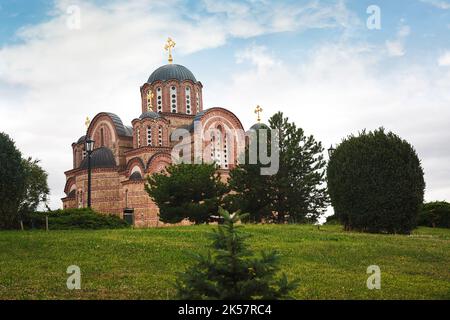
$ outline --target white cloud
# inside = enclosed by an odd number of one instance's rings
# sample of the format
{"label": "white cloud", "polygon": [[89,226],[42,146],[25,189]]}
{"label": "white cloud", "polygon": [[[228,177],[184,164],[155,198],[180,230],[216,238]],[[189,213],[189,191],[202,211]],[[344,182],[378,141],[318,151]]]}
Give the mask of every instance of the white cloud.
{"label": "white cloud", "polygon": [[[381,66],[383,62],[376,47],[371,52],[370,47],[331,43],[312,48],[308,56],[295,62],[291,61],[287,64],[278,61],[276,57],[268,55],[268,50],[259,47],[258,52],[263,52],[266,60],[275,62],[265,65],[265,76],[261,77],[260,67],[250,59],[254,67],[234,75],[232,83],[222,94],[213,99],[213,103],[225,103],[242,117],[246,127],[252,125],[255,120],[253,112],[254,106],[259,105],[263,106],[265,120],[274,113],[281,110],[308,134],[313,134],[327,147],[331,144],[335,144],[350,133],[356,133],[365,128],[372,130],[382,126],[397,133],[414,145],[423,161],[427,186],[426,196],[427,200],[442,199],[450,200],[450,173],[447,168],[450,157],[450,149],[444,147],[450,139],[448,128],[450,120],[450,91],[450,75],[415,64],[405,67],[386,70]],[[255,52],[252,46],[242,52]]]}
{"label": "white cloud", "polygon": [[438,64],[441,66],[450,66],[450,51],[448,51],[446,52],[440,56],[438,60]]}
{"label": "white cloud", "polygon": [[[101,110],[117,113],[127,125],[140,113],[139,88],[155,67],[165,63],[166,56],[162,50],[164,40],[170,35],[176,40],[175,62],[182,55],[223,45],[231,36],[244,38],[281,31],[349,25],[354,20],[340,0],[331,9],[312,0],[307,5],[295,3],[291,5],[269,4],[264,1],[235,2],[231,4],[227,1],[204,1],[206,14],[199,14],[186,6],[185,1],[169,0],[162,1],[140,0],[130,2],[115,0],[96,5],[89,1],[77,1],[81,15],[80,30],[70,30],[67,26],[67,8],[75,2],[66,0],[57,0],[46,22],[23,27],[17,35],[21,43],[0,47],[0,128],[14,138],[24,154],[39,158],[49,174],[52,207],[59,207],[65,181],[64,172],[72,167],[71,143],[83,134],[85,116],[92,117]],[[273,61],[264,57],[265,52],[259,52],[255,47],[254,63],[263,69],[272,66]],[[288,22],[281,26],[280,19],[284,14]],[[221,96],[221,92],[211,93]]]}
{"label": "white cloud", "polygon": [[386,48],[389,55],[392,56],[397,57],[404,56],[406,52],[404,47],[405,45],[405,39],[409,36],[410,32],[410,27],[406,25],[401,24],[398,29],[395,40],[387,40],[386,43]]}
{"label": "white cloud", "polygon": [[445,10],[450,9],[450,2],[443,0],[420,0],[420,1],[431,5],[440,9],[441,9]]}

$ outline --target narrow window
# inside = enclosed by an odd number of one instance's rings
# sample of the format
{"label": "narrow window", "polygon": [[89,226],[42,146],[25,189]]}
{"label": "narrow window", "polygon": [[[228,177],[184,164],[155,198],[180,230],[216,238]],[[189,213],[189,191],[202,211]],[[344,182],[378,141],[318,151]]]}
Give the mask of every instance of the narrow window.
{"label": "narrow window", "polygon": [[228,157],[227,142],[227,137],[225,133],[224,132],[223,147],[223,161],[225,169],[228,169]]}
{"label": "narrow window", "polygon": [[196,97],[196,112],[199,113],[200,111],[200,100],[199,93],[197,90]]}
{"label": "narrow window", "polygon": [[158,140],[159,146],[162,146],[163,144],[162,129],[161,125],[160,127],[159,125],[158,134]]}
{"label": "narrow window", "polygon": [[147,129],[147,144],[148,146],[152,146],[152,130],[150,126],[148,126]]}
{"label": "narrow window", "polygon": [[102,128],[100,129],[101,141],[101,147],[105,146],[104,145],[104,129]]}
{"label": "narrow window", "polygon": [[191,114],[191,91],[189,86],[187,86],[185,90],[186,104],[186,112],[187,114]]}
{"label": "narrow window", "polygon": [[137,146],[139,149],[140,145],[140,128],[137,128]]}
{"label": "narrow window", "polygon": [[171,110],[172,113],[177,113],[177,94],[176,87],[174,86],[172,86],[170,90],[170,94]]}
{"label": "narrow window", "polygon": [[162,91],[161,87],[158,87],[157,90],[157,110],[160,114],[163,110],[162,101]]}

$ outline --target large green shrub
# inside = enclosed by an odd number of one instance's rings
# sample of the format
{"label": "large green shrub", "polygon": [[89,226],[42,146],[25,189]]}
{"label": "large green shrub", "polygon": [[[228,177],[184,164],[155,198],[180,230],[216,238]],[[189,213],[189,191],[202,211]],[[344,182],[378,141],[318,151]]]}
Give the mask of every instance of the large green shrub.
{"label": "large green shrub", "polygon": [[226,185],[222,181],[215,164],[188,164],[182,163],[169,165],[164,172],[154,174],[149,177],[145,189],[154,202],[158,205],[160,212],[160,220],[167,223],[178,223],[184,219],[188,219],[197,224],[210,222],[211,216],[217,213],[220,204],[224,195],[228,189]]}
{"label": "large green shrub", "polygon": [[443,201],[437,201],[435,202],[430,202],[423,205],[419,216],[418,225],[432,227],[450,228],[450,203]]}
{"label": "large green shrub", "polygon": [[87,208],[83,208],[81,209],[67,209],[48,212],[37,212],[30,215],[25,221],[28,227],[31,227],[41,229],[45,228],[45,217],[49,216],[49,230],[90,229],[112,229],[125,228],[129,226],[126,221],[115,215],[109,215],[101,214]]}
{"label": "large green shrub", "polygon": [[20,151],[16,148],[14,143],[8,135],[0,132],[0,229],[10,229],[19,227],[18,220],[18,212],[21,200],[25,192],[26,180],[25,168],[24,167]]}
{"label": "large green shrub", "polygon": [[332,204],[339,219],[348,230],[352,229],[361,231],[387,233],[399,233],[408,234],[416,225],[416,221],[423,198],[425,185],[421,163],[414,149],[408,142],[391,132],[387,133],[382,128],[373,132],[363,132],[358,136],[350,136],[339,145],[331,157],[327,170],[328,188]]}

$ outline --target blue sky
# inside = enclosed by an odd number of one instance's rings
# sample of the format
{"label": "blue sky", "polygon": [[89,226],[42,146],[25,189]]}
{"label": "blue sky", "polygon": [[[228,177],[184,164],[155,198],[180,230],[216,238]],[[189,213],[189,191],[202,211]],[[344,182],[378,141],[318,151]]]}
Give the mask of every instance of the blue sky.
{"label": "blue sky", "polygon": [[[215,0],[188,1],[176,0],[95,1],[41,0],[0,0],[0,128],[11,135],[25,154],[39,158],[49,172],[52,191],[52,207],[59,207],[65,180],[63,172],[72,166],[70,144],[82,135],[84,119],[102,111],[111,111],[119,115],[126,124],[139,115],[139,89],[153,70],[166,62],[167,56],[162,48],[167,37],[172,36],[177,43],[174,53],[175,62],[187,66],[204,85],[204,102],[206,107],[223,106],[236,113],[247,128],[255,121],[253,110],[256,104],[263,105],[265,119],[280,109],[308,133],[313,134],[326,145],[338,143],[345,136],[363,129],[374,129],[382,126],[399,134],[414,145],[423,161],[427,185],[427,200],[450,199],[450,149],[447,145],[450,135],[450,0],[387,0],[383,1],[341,0],[274,1],[262,0],[235,1]],[[367,9],[371,4],[380,7],[381,30],[369,30],[366,25]],[[79,28],[69,28],[67,23],[74,15],[67,11],[73,5],[80,11]],[[54,141],[50,146],[42,141]]]}

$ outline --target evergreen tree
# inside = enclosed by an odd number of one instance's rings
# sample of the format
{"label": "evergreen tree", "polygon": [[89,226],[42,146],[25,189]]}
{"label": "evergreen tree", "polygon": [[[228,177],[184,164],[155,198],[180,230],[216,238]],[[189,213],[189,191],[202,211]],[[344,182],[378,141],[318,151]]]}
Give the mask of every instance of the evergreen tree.
{"label": "evergreen tree", "polygon": [[14,143],[7,134],[0,133],[0,229],[5,229],[18,228],[18,211],[20,203],[25,191],[25,181],[26,177],[20,151],[16,148]]}
{"label": "evergreen tree", "polygon": [[[320,142],[316,141],[313,136],[306,136],[301,128],[297,128],[295,123],[290,122],[279,112],[269,119],[270,129],[279,131],[279,169],[276,174],[268,176],[262,176],[260,170],[263,166],[259,160],[257,164],[246,163],[235,168],[230,174],[230,187],[236,194],[228,196],[227,203],[232,208],[241,208],[250,214],[250,220],[259,221],[263,220],[281,223],[288,221],[295,222],[316,221],[325,211],[328,204],[328,198],[325,183],[325,171],[326,163],[323,157],[323,148]],[[260,126],[260,130],[265,128]],[[270,149],[270,139],[268,145]]]}
{"label": "evergreen tree", "polygon": [[416,220],[423,202],[425,186],[424,175],[420,160],[413,146],[405,140],[393,133],[381,128],[372,132],[362,131],[358,136],[350,135],[337,147],[330,159],[327,170],[328,186],[332,204],[337,217],[347,230],[354,230],[377,233],[398,233],[409,234],[416,225]]}
{"label": "evergreen tree", "polygon": [[165,172],[154,174],[148,178],[148,182],[145,187],[147,192],[159,208],[161,221],[168,223],[177,223],[186,218],[197,224],[202,223],[209,222],[212,214],[216,213],[224,195],[228,190],[227,186],[222,182],[215,164],[188,164],[182,163],[168,166]]}
{"label": "evergreen tree", "polygon": [[214,230],[212,247],[214,251],[205,256],[201,255],[196,256],[197,262],[180,275],[176,283],[179,298],[190,300],[205,300],[212,299],[227,300],[282,299],[289,298],[289,293],[297,287],[297,281],[289,282],[285,274],[277,278],[279,256],[274,252],[262,252],[260,257],[254,256],[250,249],[246,247],[245,240],[248,236],[239,231],[240,226],[235,225],[241,218],[246,217],[238,212],[233,215],[219,207],[219,215],[224,218],[224,223],[218,226],[218,231]]}

